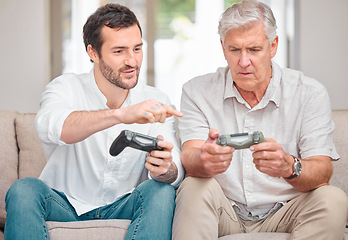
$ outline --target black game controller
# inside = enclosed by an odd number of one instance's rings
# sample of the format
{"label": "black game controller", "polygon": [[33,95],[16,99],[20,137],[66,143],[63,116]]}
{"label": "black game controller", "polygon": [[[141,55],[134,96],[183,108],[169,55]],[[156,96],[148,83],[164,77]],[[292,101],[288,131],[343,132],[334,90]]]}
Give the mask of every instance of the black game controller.
{"label": "black game controller", "polygon": [[257,144],[263,142],[265,142],[265,139],[261,131],[256,131],[254,132],[249,133],[233,134],[225,135],[221,135],[216,139],[216,143],[223,146],[230,146],[235,148],[236,149],[241,149],[248,148],[252,145]]}
{"label": "black game controller", "polygon": [[110,155],[115,156],[116,156],[124,150],[124,148],[129,147],[148,152],[150,152],[154,150],[163,150],[165,149],[157,145],[157,142],[162,140],[161,139],[152,137],[150,136],[139,133],[133,132],[129,130],[123,130],[119,135],[114,141],[110,147],[109,151]]}

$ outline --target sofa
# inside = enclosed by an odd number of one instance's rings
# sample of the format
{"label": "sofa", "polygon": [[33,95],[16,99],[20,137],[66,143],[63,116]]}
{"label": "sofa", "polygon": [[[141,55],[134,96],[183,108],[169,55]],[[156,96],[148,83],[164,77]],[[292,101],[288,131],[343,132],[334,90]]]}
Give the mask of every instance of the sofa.
{"label": "sofa", "polygon": [[[15,111],[0,111],[0,230],[0,240],[5,239],[3,234],[6,218],[5,203],[4,199],[7,191],[11,184],[18,179],[26,177],[38,177],[46,162],[43,152],[42,145],[37,136],[34,127],[34,123],[35,113],[19,113]],[[111,239],[115,240],[124,239],[130,220],[94,220],[96,221],[72,222],[47,222],[50,239],[55,240],[77,240],[102,239],[106,240]],[[348,110],[333,110],[333,117],[336,127],[334,134],[334,140],[337,150],[341,156],[341,160],[333,162],[334,170],[330,183],[342,189],[348,194]],[[248,240],[252,239],[265,240],[283,240],[290,239],[290,234],[286,233],[246,233],[244,234],[237,234],[221,237],[220,240]],[[348,240],[348,228],[346,228],[344,239]]]}

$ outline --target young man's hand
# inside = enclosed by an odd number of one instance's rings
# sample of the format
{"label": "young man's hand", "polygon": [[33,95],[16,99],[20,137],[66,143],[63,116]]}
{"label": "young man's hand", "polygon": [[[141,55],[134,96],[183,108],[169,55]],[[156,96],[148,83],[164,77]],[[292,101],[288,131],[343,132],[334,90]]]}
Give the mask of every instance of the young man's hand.
{"label": "young man's hand", "polygon": [[167,118],[173,116],[181,117],[184,115],[178,111],[167,105],[163,105],[155,100],[149,100],[124,108],[119,109],[120,112],[121,110],[120,121],[121,122],[126,124],[139,123],[137,124],[152,123],[159,122],[164,123]]}
{"label": "young man's hand", "polygon": [[[169,183],[171,183],[175,181],[177,177],[178,172],[177,168],[175,164],[172,160],[172,156],[171,153],[174,146],[172,143],[164,141],[160,141],[156,144],[164,149],[163,151],[155,150],[151,152],[148,156],[146,160],[145,166],[151,174],[152,177],[157,181]],[[163,139],[163,137],[159,135],[157,138]]]}

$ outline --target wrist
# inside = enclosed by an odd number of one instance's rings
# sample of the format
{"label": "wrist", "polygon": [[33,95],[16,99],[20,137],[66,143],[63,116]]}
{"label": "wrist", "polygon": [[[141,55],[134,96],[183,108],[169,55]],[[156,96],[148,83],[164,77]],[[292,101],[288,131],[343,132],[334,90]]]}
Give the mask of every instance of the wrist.
{"label": "wrist", "polygon": [[283,178],[287,180],[292,180],[290,179],[296,178],[301,174],[302,170],[302,165],[301,160],[296,157],[292,155],[290,155],[293,159],[294,161],[292,165],[292,172],[290,176],[284,177]]}
{"label": "wrist", "polygon": [[121,109],[111,109],[111,113],[114,120],[114,125],[122,123],[124,123],[123,116],[123,110]]}
{"label": "wrist", "polygon": [[282,176],[282,177],[286,179],[287,178],[291,177],[294,171],[294,167],[295,159],[291,156],[293,155],[288,155],[289,161],[290,162],[291,162],[290,168],[286,171],[286,174]]}

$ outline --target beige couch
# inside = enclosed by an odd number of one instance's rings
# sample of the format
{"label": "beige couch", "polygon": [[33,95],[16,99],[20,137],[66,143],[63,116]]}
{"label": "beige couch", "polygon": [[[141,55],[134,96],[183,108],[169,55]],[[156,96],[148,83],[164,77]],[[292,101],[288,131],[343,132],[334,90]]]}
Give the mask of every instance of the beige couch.
{"label": "beige couch", "polygon": [[[4,240],[3,231],[6,217],[4,197],[11,184],[17,179],[30,176],[34,177],[38,177],[45,164],[45,159],[43,154],[42,145],[38,138],[34,129],[34,122],[35,114],[22,114],[12,111],[0,111],[0,229],[0,240]],[[66,223],[52,222],[47,222],[50,238],[56,240],[101,239],[114,239],[112,240],[124,239],[129,222],[128,220],[95,220],[97,221],[73,222]],[[342,111],[333,111],[333,117],[336,125],[336,129],[334,133],[334,139],[337,150],[341,156],[341,160],[334,163],[334,174],[330,183],[342,188],[348,195],[348,110]],[[223,237],[219,239],[229,240],[231,239],[240,240],[247,240],[251,239],[266,240],[281,240],[290,239],[290,234],[282,233],[250,233],[246,234],[237,234]],[[348,240],[348,232],[346,228],[345,239]]]}

